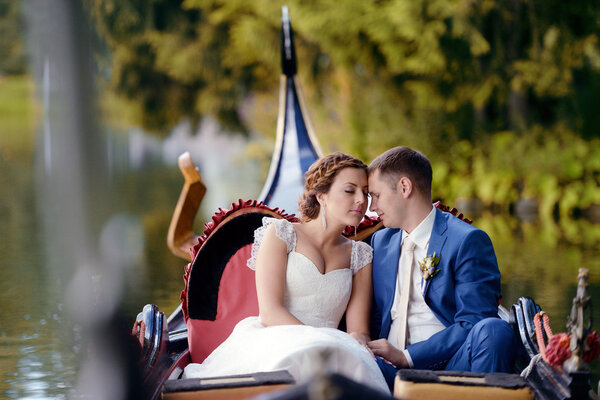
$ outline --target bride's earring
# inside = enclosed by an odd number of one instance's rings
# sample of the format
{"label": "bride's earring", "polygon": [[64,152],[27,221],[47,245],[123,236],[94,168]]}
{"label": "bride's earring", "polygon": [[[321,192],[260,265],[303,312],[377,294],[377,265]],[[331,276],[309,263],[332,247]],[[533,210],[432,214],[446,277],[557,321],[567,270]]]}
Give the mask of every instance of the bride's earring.
{"label": "bride's earring", "polygon": [[357,226],[354,226],[354,236],[358,235],[357,234]]}
{"label": "bride's earring", "polygon": [[323,205],[322,208],[321,212],[322,218],[322,225],[324,230],[326,230],[327,225],[326,222],[326,213],[325,208]]}

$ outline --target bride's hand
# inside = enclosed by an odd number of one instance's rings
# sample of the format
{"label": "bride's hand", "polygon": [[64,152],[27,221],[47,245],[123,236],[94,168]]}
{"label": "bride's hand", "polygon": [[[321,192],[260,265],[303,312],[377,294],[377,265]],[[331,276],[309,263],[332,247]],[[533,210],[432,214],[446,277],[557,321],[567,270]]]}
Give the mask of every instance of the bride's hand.
{"label": "bride's hand", "polygon": [[349,335],[355,339],[359,344],[367,349],[372,356],[374,356],[373,352],[372,351],[369,347],[368,345],[369,339],[366,335],[358,332],[350,332]]}

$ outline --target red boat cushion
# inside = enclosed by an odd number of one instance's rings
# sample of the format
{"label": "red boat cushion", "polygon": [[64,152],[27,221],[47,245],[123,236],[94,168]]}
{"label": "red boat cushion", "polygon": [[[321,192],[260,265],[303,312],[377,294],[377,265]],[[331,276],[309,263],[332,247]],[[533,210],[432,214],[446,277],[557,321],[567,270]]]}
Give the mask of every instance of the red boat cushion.
{"label": "red boat cushion", "polygon": [[216,317],[214,321],[189,318],[187,322],[188,330],[188,338],[192,363],[200,363],[218,346],[228,337],[237,323],[246,317],[258,315],[258,305],[255,284],[254,271],[247,267],[246,262],[250,256],[251,244],[248,244],[238,250],[227,263],[223,272],[219,285]]}
{"label": "red boat cushion", "polygon": [[249,316],[258,316],[258,308],[254,271],[247,267],[247,260],[250,258],[255,229],[261,226],[263,217],[267,216],[297,221],[295,217],[284,213],[276,209],[271,209],[255,201],[244,202],[240,200],[239,204],[234,204],[230,210],[221,210],[212,218],[199,242],[192,251],[193,261],[188,266],[184,275],[185,287],[181,294],[182,308],[188,329],[188,340],[191,362],[200,363],[219,345],[230,335],[237,322]]}

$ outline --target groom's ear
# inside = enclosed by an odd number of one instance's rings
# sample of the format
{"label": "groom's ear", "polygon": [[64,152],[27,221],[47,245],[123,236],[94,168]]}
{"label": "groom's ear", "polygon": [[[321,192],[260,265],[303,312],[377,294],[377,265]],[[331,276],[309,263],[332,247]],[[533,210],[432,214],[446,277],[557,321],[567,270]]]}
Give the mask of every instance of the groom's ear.
{"label": "groom's ear", "polygon": [[396,191],[400,193],[404,198],[408,198],[412,192],[413,187],[412,182],[408,177],[404,176],[403,176],[397,181]]}

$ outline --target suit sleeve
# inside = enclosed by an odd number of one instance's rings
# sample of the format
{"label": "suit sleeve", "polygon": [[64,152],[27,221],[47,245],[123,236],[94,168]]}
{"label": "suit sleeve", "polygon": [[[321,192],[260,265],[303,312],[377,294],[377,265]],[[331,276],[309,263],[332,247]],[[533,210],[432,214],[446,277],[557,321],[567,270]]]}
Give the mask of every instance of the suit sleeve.
{"label": "suit sleeve", "polygon": [[[443,288],[433,295],[441,296],[439,303],[454,303],[454,315],[448,315],[450,324],[444,329],[424,341],[412,344],[407,347],[416,369],[442,369],[466,340],[468,333],[475,324],[485,318],[497,316],[498,301],[500,296],[500,274],[492,244],[487,234],[479,229],[475,229],[468,232],[458,247],[457,251],[448,262],[443,264],[452,274],[444,273]],[[436,314],[440,314],[441,310],[435,310],[433,302],[429,305]]]}

